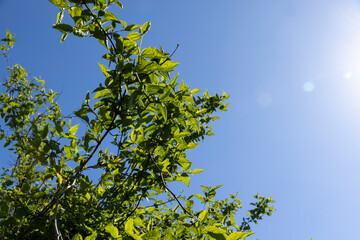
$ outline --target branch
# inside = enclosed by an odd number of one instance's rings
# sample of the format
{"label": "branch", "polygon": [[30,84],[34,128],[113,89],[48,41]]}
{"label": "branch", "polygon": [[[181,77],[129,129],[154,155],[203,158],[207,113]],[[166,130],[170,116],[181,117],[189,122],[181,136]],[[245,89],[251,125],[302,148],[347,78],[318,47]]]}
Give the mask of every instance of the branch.
{"label": "branch", "polygon": [[145,191],[144,189],[140,197],[141,198],[139,198],[137,203],[133,210],[128,214],[127,215],[123,221],[121,222],[119,226],[120,226],[124,223],[125,223],[128,218],[137,210],[139,206],[141,201],[143,198],[145,194],[149,190],[148,187]]}
{"label": "branch", "polygon": [[175,49],[165,61],[160,64],[160,67],[162,65],[169,60],[171,60],[171,58],[173,55],[177,50],[180,45],[178,43]]}
{"label": "branch", "polygon": [[[74,186],[74,184],[77,178],[80,174],[83,169],[86,165],[91,159],[102,143],[105,138],[109,133],[110,132],[115,121],[118,115],[117,112],[119,111],[116,111],[113,118],[106,131],[102,137],[97,143],[94,149],[87,159],[81,163],[80,163],[78,172],[71,178],[66,180],[66,185],[68,185],[64,188],[58,188],[54,195],[55,196],[43,209],[38,215],[38,217],[44,215],[55,205],[59,198],[61,198],[64,193],[69,189]],[[23,232],[21,236],[23,237],[30,230],[31,226],[30,224],[27,229]],[[119,107],[120,109],[123,98],[123,97],[120,100]],[[72,182],[69,186],[67,183]],[[124,93],[125,95],[125,90]]]}
{"label": "branch", "polygon": [[[139,173],[137,177],[137,179],[135,179],[135,182],[130,189],[130,190],[127,191],[122,201],[119,205],[122,206],[124,202],[128,199],[131,193],[135,187],[136,186],[137,186],[140,181],[142,176],[144,172],[146,172],[148,167],[149,161],[150,159],[148,158],[145,163],[142,170]],[[132,170],[125,180],[124,183],[124,184],[128,181],[130,177],[135,178],[135,177],[133,173],[135,169],[136,166],[135,165],[133,169],[132,167]],[[112,197],[113,197],[118,193],[119,189],[118,187],[112,195]],[[131,165],[130,166],[131,168]]]}
{"label": "branch", "polygon": [[[155,203],[151,205],[145,206],[143,207],[147,208],[154,207],[156,206],[163,205],[169,203],[170,203],[176,200],[177,199],[171,199],[169,200],[168,200],[163,203],[157,203],[159,204]],[[179,198],[182,196],[180,195],[178,196],[176,197]]]}
{"label": "branch", "polygon": [[110,41],[111,44],[114,49],[114,51],[118,54],[117,50],[115,46],[115,45],[112,40],[109,36],[107,32],[105,31],[100,23],[97,18],[97,16],[95,16],[89,7],[84,0],[82,0],[82,4],[84,4],[87,9],[91,14],[95,21],[98,25],[104,34],[106,38]]}
{"label": "branch", "polygon": [[54,212],[53,218],[55,231],[56,234],[55,237],[56,240],[63,240],[62,234],[61,233],[58,228],[57,223],[57,211],[59,202],[59,198],[57,198],[56,201],[56,206]]}
{"label": "branch", "polygon": [[191,216],[192,216],[192,214],[188,212],[185,208],[181,203],[176,195],[166,186],[166,182],[165,181],[161,170],[154,160],[153,157],[149,151],[149,155],[150,159],[152,162],[156,167],[159,172],[162,182],[163,187],[172,195],[184,212],[185,213]]}
{"label": "branch", "polygon": [[170,59],[172,57],[177,50],[180,45],[178,43],[175,49],[171,54],[169,57]]}

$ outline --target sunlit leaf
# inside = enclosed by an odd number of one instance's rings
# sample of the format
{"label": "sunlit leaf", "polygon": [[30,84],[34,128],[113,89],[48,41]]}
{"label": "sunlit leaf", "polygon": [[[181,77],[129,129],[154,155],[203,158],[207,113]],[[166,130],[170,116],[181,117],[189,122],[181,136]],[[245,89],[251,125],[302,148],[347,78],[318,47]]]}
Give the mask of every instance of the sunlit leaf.
{"label": "sunlit leaf", "polygon": [[142,35],[146,34],[150,29],[151,26],[151,22],[146,22],[146,23],[142,25],[140,30],[141,34]]}
{"label": "sunlit leaf", "polygon": [[108,233],[110,233],[110,235],[114,238],[118,238],[119,234],[119,233],[118,229],[112,224],[110,224],[105,227],[105,231]]}
{"label": "sunlit leaf", "polygon": [[236,240],[243,239],[253,234],[250,231],[249,233],[243,232],[233,232],[235,233],[231,233],[226,239],[227,240]]}
{"label": "sunlit leaf", "polygon": [[97,236],[97,232],[95,230],[92,234],[84,238],[86,239],[83,240],[96,240]]}
{"label": "sunlit leaf", "polygon": [[53,26],[53,28],[58,30],[63,33],[68,33],[73,32],[73,27],[67,24],[65,24],[59,23],[61,24],[57,24]]}
{"label": "sunlit leaf", "polygon": [[209,226],[204,229],[204,233],[208,234],[209,235],[213,238],[217,240],[226,240],[227,234],[226,236],[226,231],[220,228],[213,226]]}
{"label": "sunlit leaf", "polygon": [[194,169],[192,172],[192,174],[198,174],[204,171],[203,169]]}
{"label": "sunlit leaf", "polygon": [[69,5],[67,1],[65,0],[49,0],[50,2],[54,4],[54,5],[59,7],[61,8],[65,8],[69,7]]}
{"label": "sunlit leaf", "polygon": [[95,96],[94,96],[93,100],[95,99],[102,98],[108,96],[112,95],[111,94],[110,90],[106,88],[106,89],[101,90],[96,92]]}
{"label": "sunlit leaf", "polygon": [[75,125],[69,129],[69,134],[71,135],[75,135],[76,131],[77,132],[79,125],[78,123],[77,125]]}
{"label": "sunlit leaf", "polygon": [[114,14],[110,12],[105,12],[103,16],[105,19],[110,21],[120,23],[119,19]]}
{"label": "sunlit leaf", "polygon": [[129,33],[126,37],[128,39],[133,41],[137,41],[141,39],[141,35],[139,33],[135,32],[133,32]]}
{"label": "sunlit leaf", "polygon": [[208,210],[206,210],[202,211],[199,215],[200,222],[201,221],[203,221],[208,212]]}
{"label": "sunlit leaf", "polygon": [[109,71],[109,69],[105,66],[99,63],[97,64],[100,66],[101,70],[106,78],[110,76]]}
{"label": "sunlit leaf", "polygon": [[156,48],[152,47],[148,47],[148,48],[143,49],[141,55],[146,58],[156,59],[167,58],[167,56],[162,53]]}
{"label": "sunlit leaf", "polygon": [[131,24],[133,25],[128,25],[127,28],[126,26],[124,30],[127,31],[132,31],[137,29],[141,27],[141,25]]}
{"label": "sunlit leaf", "polygon": [[70,239],[73,240],[83,240],[82,234],[81,236],[78,232],[78,234],[76,234]]}

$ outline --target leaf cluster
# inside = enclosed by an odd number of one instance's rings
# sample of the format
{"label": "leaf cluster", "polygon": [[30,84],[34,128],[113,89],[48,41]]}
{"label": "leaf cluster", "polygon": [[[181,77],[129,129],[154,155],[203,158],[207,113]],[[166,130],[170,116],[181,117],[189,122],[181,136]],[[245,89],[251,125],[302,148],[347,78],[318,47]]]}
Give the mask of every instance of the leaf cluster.
{"label": "leaf cluster", "polygon": [[[88,92],[83,102],[71,118],[63,116],[56,101],[58,94],[45,88],[43,80],[36,78],[29,80],[27,72],[19,64],[8,68],[9,76],[3,85],[4,90],[0,97],[1,120],[0,139],[4,139],[4,147],[11,151],[14,158],[11,168],[3,170],[0,180],[0,236],[4,239],[161,239],[243,239],[252,234],[249,224],[261,219],[262,215],[271,213],[272,209],[268,204],[273,200],[260,197],[249,217],[240,226],[235,223],[236,212],[242,207],[235,195],[230,195],[230,199],[214,200],[219,185],[212,188],[203,186],[203,193],[187,197],[174,193],[169,186],[170,182],[180,181],[189,187],[191,175],[201,173],[201,169],[191,169],[191,163],[187,158],[186,151],[194,148],[207,136],[212,136],[211,123],[218,118],[213,114],[217,111],[226,111],[228,104],[223,102],[230,96],[224,94],[211,96],[206,90],[201,96],[198,89],[191,89],[183,82],[177,82],[178,75],[171,74],[179,63],[172,61],[172,55],[161,48],[152,47],[141,49],[142,38],[150,29],[150,22],[140,25],[128,25],[109,10],[112,6],[123,7],[119,0],[49,0],[60,9],[54,27],[62,33],[61,42],[70,34],[79,37],[93,37],[106,48],[103,58],[108,65],[98,64],[105,78],[92,93]],[[14,42],[12,34],[8,31],[1,47],[5,55]],[[72,19],[73,23],[61,23],[66,13]],[[73,117],[81,120],[79,124],[73,124]],[[197,209],[199,205],[203,205],[204,209]]]}

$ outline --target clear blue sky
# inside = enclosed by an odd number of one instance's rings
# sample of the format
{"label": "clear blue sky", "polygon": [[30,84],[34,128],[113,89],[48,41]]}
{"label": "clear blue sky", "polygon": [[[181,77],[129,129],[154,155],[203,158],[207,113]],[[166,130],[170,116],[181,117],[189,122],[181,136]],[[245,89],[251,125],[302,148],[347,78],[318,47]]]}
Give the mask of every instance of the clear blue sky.
{"label": "clear blue sky", "polygon": [[[241,0],[209,1],[127,0],[119,17],[130,23],[142,23],[152,20],[152,29],[145,39],[147,45],[156,46],[160,44],[170,52],[180,43],[174,59],[182,64],[178,67],[181,78],[193,88],[208,89],[211,93],[224,91],[231,95],[229,111],[220,115],[221,119],[214,124],[215,136],[208,139],[188,155],[195,168],[204,168],[205,172],[191,179],[195,191],[198,185],[213,185],[224,184],[220,194],[224,197],[228,193],[238,192],[246,207],[254,194],[271,195],[276,201],[276,211],[272,217],[267,218],[254,228],[257,237],[263,240],[277,240],[282,239],[307,240],[311,237],[315,240],[360,239],[360,234],[358,230],[360,209],[360,101],[360,5],[358,0]],[[12,0],[0,0],[0,31],[3,36],[6,28],[12,31],[19,40],[11,54],[11,63],[21,63],[33,76],[40,76],[47,81],[47,86],[63,93],[59,101],[67,113],[79,106],[87,90],[94,89],[103,77],[96,63],[104,51],[94,40],[69,37],[63,44],[59,44],[59,33],[51,28],[56,19],[57,9],[46,1]],[[7,161],[7,155],[2,153],[2,161]]]}

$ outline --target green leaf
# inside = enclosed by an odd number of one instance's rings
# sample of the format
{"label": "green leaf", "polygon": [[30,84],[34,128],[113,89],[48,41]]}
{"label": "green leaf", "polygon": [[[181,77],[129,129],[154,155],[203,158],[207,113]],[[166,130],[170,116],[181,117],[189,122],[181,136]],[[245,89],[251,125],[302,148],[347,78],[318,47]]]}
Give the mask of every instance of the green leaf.
{"label": "green leaf", "polygon": [[194,174],[198,174],[204,171],[203,169],[195,169],[190,173]]}
{"label": "green leaf", "polygon": [[97,0],[97,4],[106,5],[106,0]]}
{"label": "green leaf", "polygon": [[187,136],[188,135],[192,133],[188,131],[183,131],[185,132],[179,132],[174,134],[174,136],[175,138]]}
{"label": "green leaf", "polygon": [[204,229],[204,233],[208,234],[211,237],[216,239],[217,240],[226,240],[227,234],[226,236],[226,231],[224,229],[218,228],[214,226],[209,226]]}
{"label": "green leaf", "polygon": [[75,135],[76,131],[77,132],[79,125],[80,124],[78,124],[74,126],[69,129],[69,135]]}
{"label": "green leaf", "polygon": [[152,72],[160,69],[160,65],[153,61],[146,60],[145,58],[140,57],[138,61],[138,63],[137,68],[142,72]]}
{"label": "green leaf", "polygon": [[5,142],[3,146],[4,148],[8,146],[8,144],[9,146],[11,142],[11,138],[10,140],[9,138],[5,140]]}
{"label": "green leaf", "polygon": [[69,7],[69,5],[67,1],[65,0],[49,0],[50,2],[54,4],[54,5],[59,7],[61,8],[65,8]]}
{"label": "green leaf", "polygon": [[11,39],[14,37],[9,30],[6,30],[6,38]]}
{"label": "green leaf", "polygon": [[249,236],[253,234],[254,233],[249,232],[251,233],[241,232],[233,232],[235,233],[231,233],[226,239],[227,240],[237,240],[242,239]]}
{"label": "green leaf", "polygon": [[120,52],[123,51],[124,46],[123,39],[121,36],[117,36],[119,37],[115,38],[117,51],[118,49]]}
{"label": "green leaf", "polygon": [[80,16],[81,18],[82,12],[82,8],[80,7],[72,7],[70,12],[71,18],[72,16],[75,20],[79,18]]}
{"label": "green leaf", "polygon": [[21,189],[23,192],[28,192],[30,189],[30,185],[28,183],[24,183]]}
{"label": "green leaf", "polygon": [[206,112],[208,110],[205,108],[203,109],[199,109],[201,110],[196,111],[196,114],[201,114]]}
{"label": "green leaf", "polygon": [[150,29],[151,25],[151,22],[146,22],[146,23],[142,25],[140,31],[141,35],[143,35],[147,33]]}
{"label": "green leaf", "polygon": [[205,197],[200,194],[194,194],[191,196],[194,196],[201,200],[201,201],[205,201]]}
{"label": "green leaf", "polygon": [[95,230],[92,234],[86,237],[85,236],[85,240],[96,240],[97,236],[97,232]]}
{"label": "green leaf", "polygon": [[63,181],[63,177],[58,173],[56,173],[56,175],[58,179],[59,184],[61,185]]}
{"label": "green leaf", "polygon": [[113,238],[118,238],[119,235],[117,234],[119,234],[118,229],[112,224],[110,224],[105,227],[105,232],[109,233]]}
{"label": "green leaf", "polygon": [[236,223],[235,224],[235,219],[233,215],[231,215],[229,216],[231,225],[235,225]]}
{"label": "green leaf", "polygon": [[125,21],[120,20],[120,22],[124,29],[126,28],[127,24]]}
{"label": "green leaf", "polygon": [[193,95],[197,94],[201,89],[194,89],[190,91],[190,94]]}
{"label": "green leaf", "polygon": [[190,178],[187,176],[179,176],[175,178],[175,181],[182,181],[188,188],[190,183]]}
{"label": "green leaf", "polygon": [[58,134],[61,135],[63,133],[63,129],[59,123],[55,122],[55,127]]}
{"label": "green leaf", "polygon": [[167,119],[167,108],[164,106],[160,104],[159,103],[158,107],[160,111],[160,112],[163,117],[166,123]]}
{"label": "green leaf", "polygon": [[193,149],[197,146],[198,146],[198,144],[191,142],[193,143],[189,143],[187,146],[187,149],[190,149],[188,150]]}
{"label": "green leaf", "polygon": [[152,231],[142,234],[141,237],[142,239],[153,240],[157,240],[161,238],[161,232],[158,230],[152,230]]}
{"label": "green leaf", "polygon": [[134,144],[136,141],[136,136],[135,131],[134,129],[131,133],[130,138]]}
{"label": "green leaf", "polygon": [[110,12],[105,12],[103,16],[106,20],[113,22],[115,22],[120,23],[119,19],[112,13]]}
{"label": "green leaf", "polygon": [[91,112],[91,109],[83,107],[84,108],[79,109],[79,110],[74,112],[74,114],[78,117],[82,119],[88,123],[89,123],[89,117],[86,115]]}
{"label": "green leaf", "polygon": [[136,240],[142,240],[142,238],[136,234],[134,232],[134,223],[132,218],[130,218],[130,220],[129,218],[125,224],[125,232]]}
{"label": "green leaf", "polygon": [[214,186],[211,190],[215,190],[223,186],[224,185],[218,185]]}
{"label": "green leaf", "polygon": [[97,64],[100,66],[101,70],[106,78],[108,78],[110,76],[109,71],[109,69],[105,66],[99,63]]}
{"label": "green leaf", "polygon": [[146,91],[149,93],[156,93],[160,91],[160,90],[164,88],[163,86],[154,84],[147,84],[146,87]]}
{"label": "green leaf", "polygon": [[179,89],[180,92],[187,92],[188,91],[188,87],[187,86],[184,82],[185,81],[182,81]]}
{"label": "green leaf", "polygon": [[62,42],[67,38],[68,34],[69,33],[65,33],[61,36],[60,43]]}
{"label": "green leaf", "polygon": [[41,138],[44,139],[47,137],[49,130],[48,126],[47,124],[41,132]]}
{"label": "green leaf", "polygon": [[91,199],[91,195],[87,192],[85,195],[85,199],[88,201]]}
{"label": "green leaf", "polygon": [[70,239],[73,240],[83,240],[82,234],[81,236],[79,233],[75,235]]}
{"label": "green leaf", "polygon": [[208,212],[208,210],[206,210],[202,211],[199,215],[199,217],[200,221],[204,221],[203,220],[207,214]]}
{"label": "green leaf", "polygon": [[12,47],[13,47],[14,42],[18,41],[13,38],[14,37],[9,30],[6,30],[6,38],[1,39],[1,41],[3,41],[9,44],[11,48]]}
{"label": "green leaf", "polygon": [[94,101],[94,99],[103,98],[107,96],[110,96],[111,94],[110,90],[106,88],[104,89],[96,92],[96,93],[93,99]]}
{"label": "green leaf", "polygon": [[161,70],[171,72],[169,71],[174,71],[174,68],[178,65],[180,64],[178,62],[174,62],[169,60],[167,61],[162,64],[161,65]]}
{"label": "green leaf", "polygon": [[152,59],[156,59],[167,58],[167,56],[159,51],[157,48],[151,47],[150,47],[143,49],[143,50],[141,54],[143,57]]}
{"label": "green leaf", "polygon": [[127,31],[132,31],[137,29],[141,27],[141,25],[137,25],[133,24],[132,25],[128,25],[127,28],[126,26],[124,30]]}
{"label": "green leaf", "polygon": [[176,238],[170,233],[169,233],[164,236],[164,240],[176,240]]}
{"label": "green leaf", "polygon": [[142,38],[140,34],[137,32],[133,32],[129,33],[126,37],[126,39],[133,41],[137,41],[141,39]]}
{"label": "green leaf", "polygon": [[67,24],[63,24],[59,23],[61,24],[57,24],[53,26],[53,28],[58,30],[63,33],[68,33],[73,32],[73,27]]}
{"label": "green leaf", "polygon": [[133,222],[134,222],[135,225],[145,227],[145,226],[140,217],[136,217]]}
{"label": "green leaf", "polygon": [[62,11],[61,11],[57,14],[57,17],[56,24],[62,23],[61,22],[64,16],[64,12]]}
{"label": "green leaf", "polygon": [[130,235],[133,234],[134,229],[133,220],[134,219],[130,218],[126,221],[125,226],[125,232]]}
{"label": "green leaf", "polygon": [[118,6],[122,9],[123,9],[123,5],[119,0],[115,0],[117,6]]}
{"label": "green leaf", "polygon": [[71,148],[67,146],[64,146],[64,151],[67,158],[70,159],[72,155],[71,150]]}
{"label": "green leaf", "polygon": [[180,158],[182,159],[179,159],[179,162],[183,169],[185,171],[189,169],[191,165],[191,162],[184,158]]}

